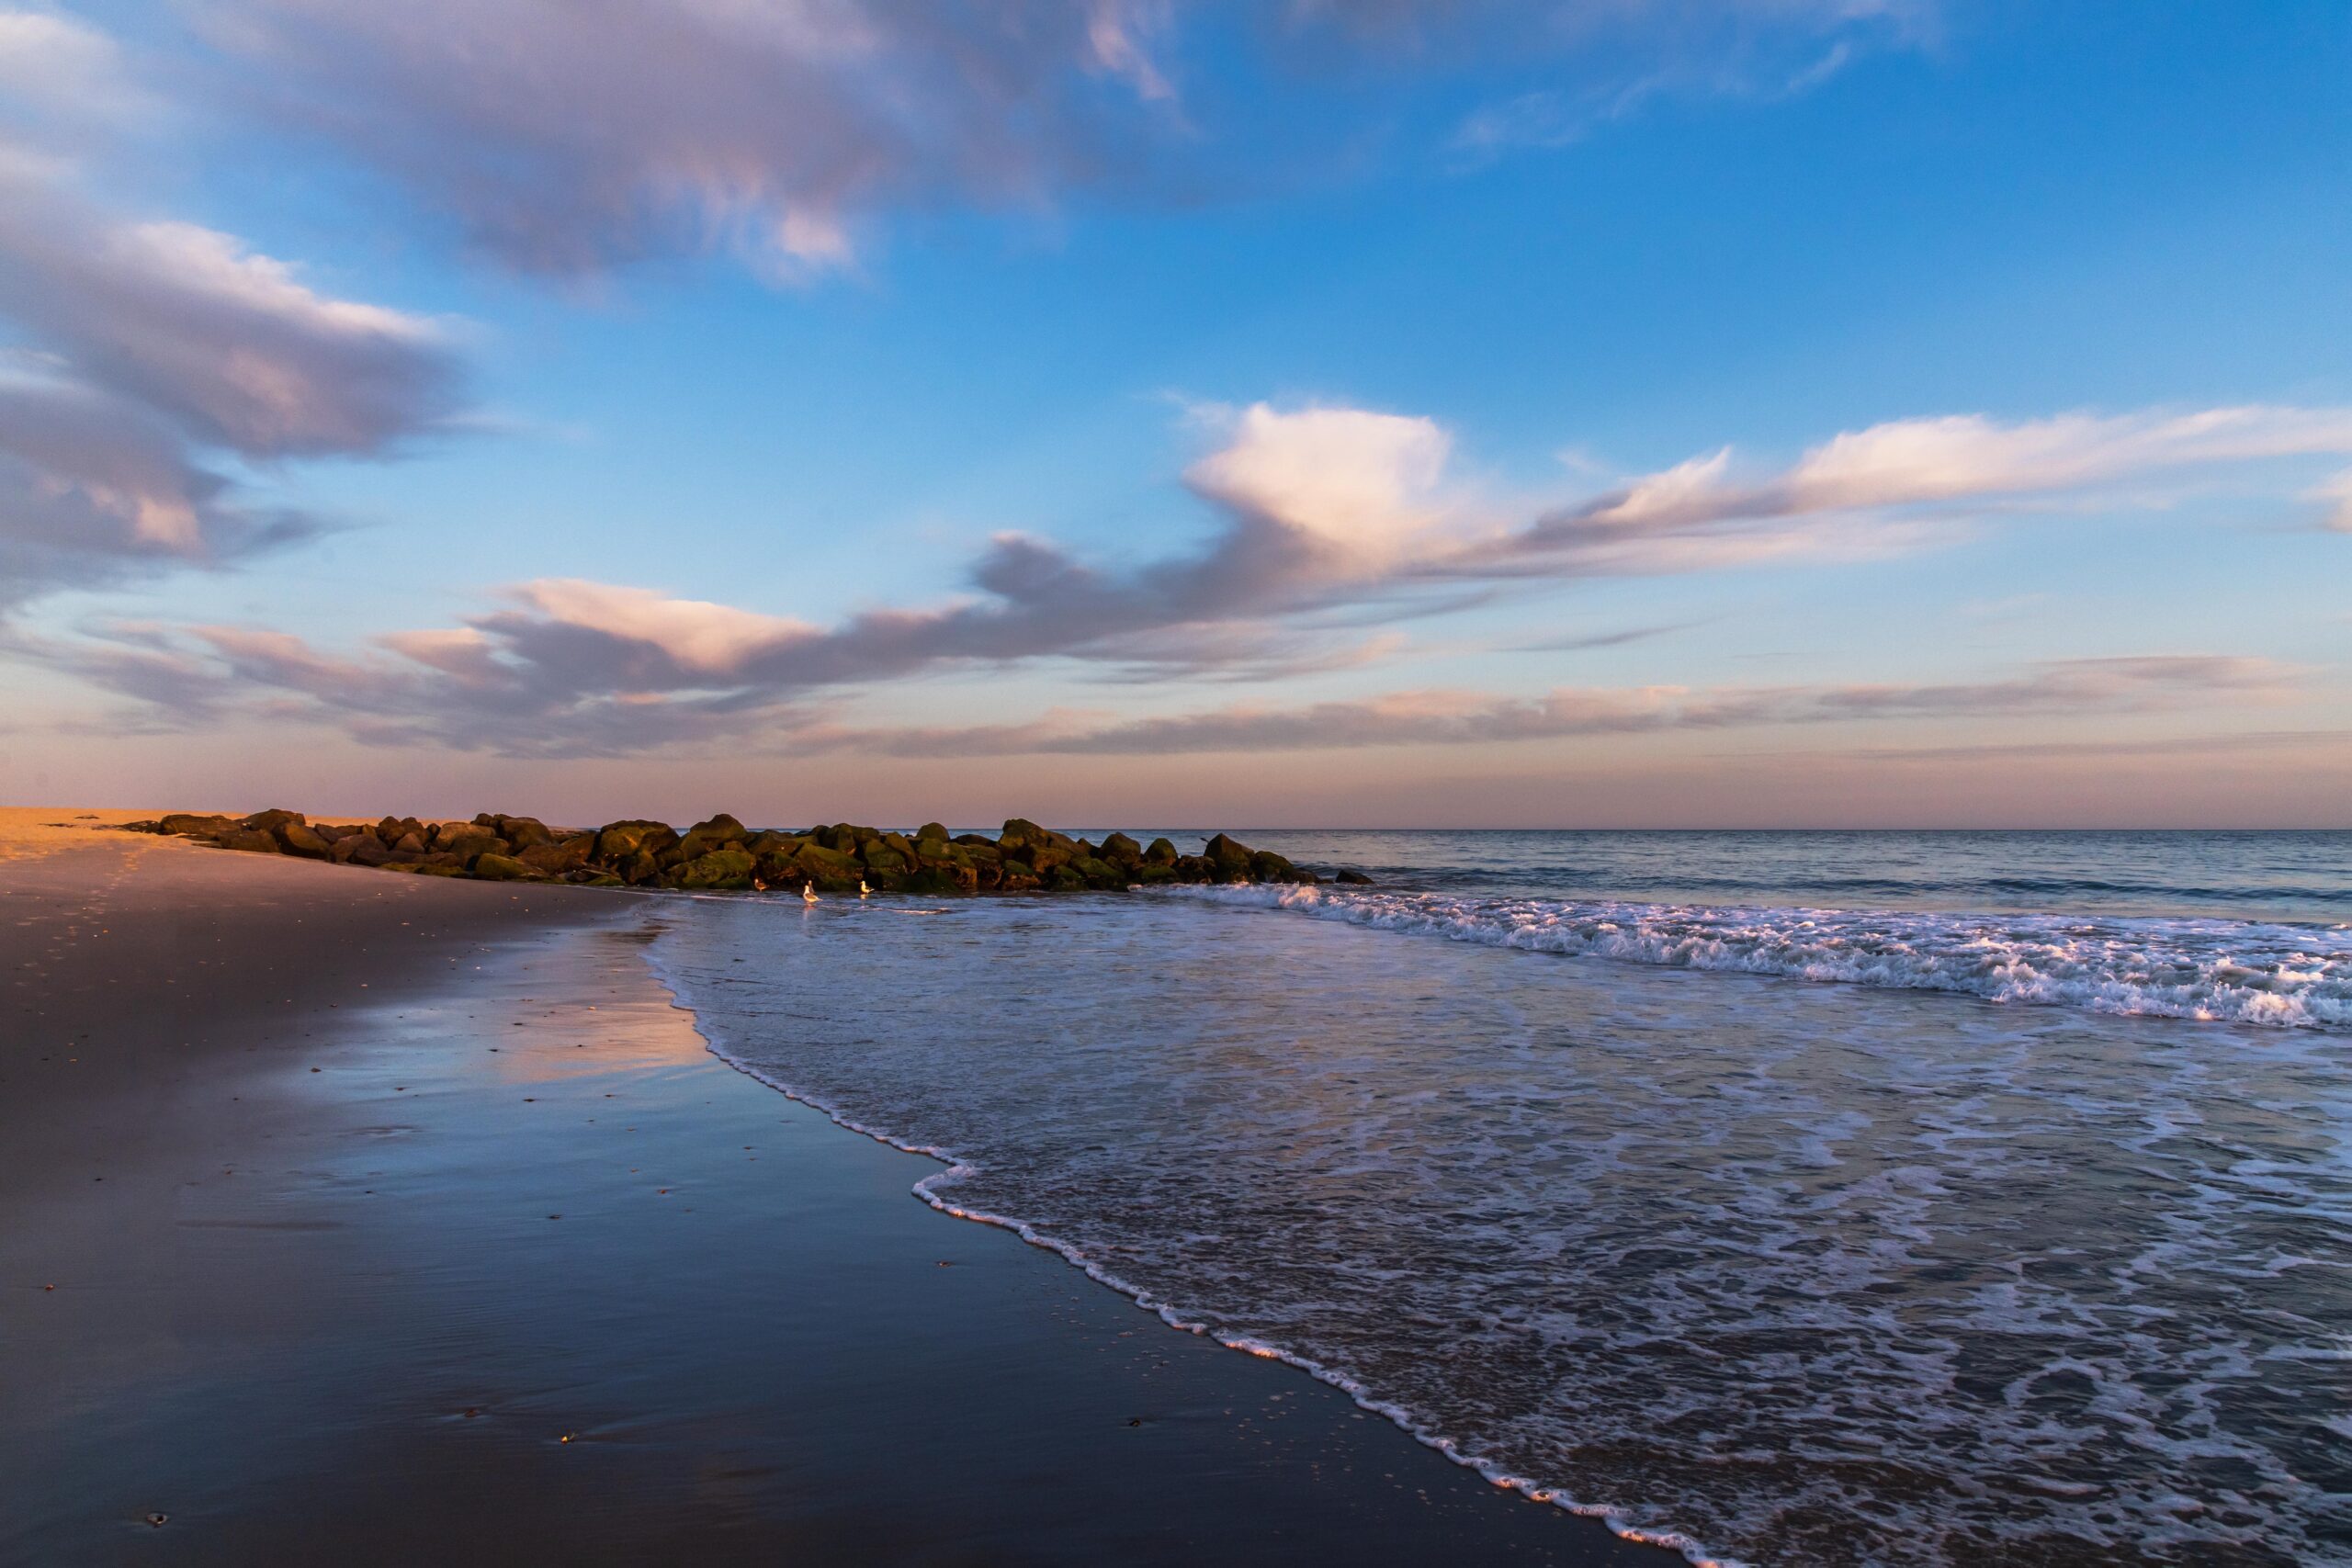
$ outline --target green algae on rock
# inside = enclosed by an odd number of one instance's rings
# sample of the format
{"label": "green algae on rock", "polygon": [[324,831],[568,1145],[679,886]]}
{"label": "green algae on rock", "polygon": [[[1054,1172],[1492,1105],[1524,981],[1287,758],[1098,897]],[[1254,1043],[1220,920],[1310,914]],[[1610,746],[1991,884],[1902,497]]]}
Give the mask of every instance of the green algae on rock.
{"label": "green algae on rock", "polygon": [[373,825],[311,823],[300,813],[275,807],[240,818],[182,812],[124,826],[130,830],[187,838],[241,852],[295,855],[390,871],[491,880],[696,891],[910,892],[935,896],[986,893],[1111,891],[1166,883],[1316,883],[1322,879],[1277,854],[1216,833],[1199,855],[1182,855],[1166,837],[1143,846],[1128,833],[1112,832],[1098,844],[1020,818],[1008,819],[998,836],[951,835],[935,820],[907,832],[847,823],[821,824],[803,830],[752,829],[723,812],[683,831],[650,819],[627,819],[587,829],[553,829],[537,818],[483,813],[463,822],[387,817]]}

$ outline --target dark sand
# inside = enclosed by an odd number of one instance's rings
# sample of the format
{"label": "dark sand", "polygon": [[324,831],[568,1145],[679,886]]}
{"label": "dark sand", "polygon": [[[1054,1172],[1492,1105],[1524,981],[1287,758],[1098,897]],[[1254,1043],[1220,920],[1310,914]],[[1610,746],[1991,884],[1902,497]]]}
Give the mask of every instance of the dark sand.
{"label": "dark sand", "polygon": [[74,831],[26,859],[32,813],[0,813],[0,1563],[503,1563],[1674,1562],[1583,1520],[1498,1492],[1299,1372],[1182,1335],[1011,1235],[940,1217],[907,1192],[933,1166],[847,1133],[713,1059],[639,960],[631,898],[415,878]]}

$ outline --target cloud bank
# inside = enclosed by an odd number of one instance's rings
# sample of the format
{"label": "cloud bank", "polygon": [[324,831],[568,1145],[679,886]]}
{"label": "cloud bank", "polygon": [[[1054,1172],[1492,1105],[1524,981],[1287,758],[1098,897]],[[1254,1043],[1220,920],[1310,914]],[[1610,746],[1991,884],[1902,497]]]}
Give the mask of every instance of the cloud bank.
{"label": "cloud bank", "polygon": [[[927,674],[1053,659],[1116,678],[1278,675],[1360,665],[1397,652],[1396,620],[1463,605],[1464,597],[1586,575],[1710,570],[1810,551],[1915,545],[1990,506],[2052,505],[2109,486],[2193,478],[2219,466],[2352,452],[2352,410],[2254,408],[1997,423],[1977,416],[1899,421],[1838,434],[1779,470],[1735,479],[1728,451],[1638,478],[1594,500],[1515,520],[1448,476],[1451,436],[1430,420],[1361,410],[1255,406],[1217,415],[1224,437],[1184,477],[1219,523],[1199,547],[1125,571],[1103,570],[1034,536],[1001,536],[971,565],[968,594],[938,605],[870,609],[827,626],[631,586],[548,577],[499,589],[492,605],[455,626],[392,632],[358,655],[326,654],[265,628],[204,627],[48,648],[39,656],[134,698],[161,688],[187,711],[216,712],[249,696],[311,704],[358,735],[532,754],[614,754],[722,737],[811,733],[812,714],[849,692]],[[2262,671],[2242,662],[2154,660],[2054,665],[2005,686],[1772,694],[1613,695],[1599,709],[1574,693],[1470,704],[1422,692],[1302,714],[1241,711],[1063,737],[1023,728],[1023,745],[1152,750],[1314,733],[1342,746],[1350,734],[1501,739],[1593,725],[1642,726],[1917,716],[1993,703],[2007,712],[2120,710],[2194,690],[2254,689]],[[229,523],[198,513],[119,521],[126,549],[149,527],[152,549]],[[1553,647],[1600,646],[1619,637],[1562,634]],[[1384,637],[1356,640],[1363,621],[1382,622]],[[967,732],[984,748],[1013,731]]]}

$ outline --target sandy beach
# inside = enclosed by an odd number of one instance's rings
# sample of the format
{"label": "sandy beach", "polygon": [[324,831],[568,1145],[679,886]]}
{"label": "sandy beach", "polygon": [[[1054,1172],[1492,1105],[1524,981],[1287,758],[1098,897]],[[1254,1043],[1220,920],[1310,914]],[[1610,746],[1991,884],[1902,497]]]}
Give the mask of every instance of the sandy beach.
{"label": "sandy beach", "polygon": [[1503,1495],[1305,1375],[1182,1335],[1012,1235],[941,1217],[908,1194],[936,1166],[854,1135],[719,1063],[641,961],[646,898],[410,877],[98,831],[132,812],[0,812],[0,947],[9,981],[0,1074],[0,1562],[1668,1562],[1587,1521]]}

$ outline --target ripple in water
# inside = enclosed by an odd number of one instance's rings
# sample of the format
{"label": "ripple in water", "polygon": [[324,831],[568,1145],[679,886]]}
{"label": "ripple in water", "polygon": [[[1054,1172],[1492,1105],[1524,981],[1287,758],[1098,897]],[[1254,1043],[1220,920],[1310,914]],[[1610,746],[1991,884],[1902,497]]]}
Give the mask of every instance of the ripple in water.
{"label": "ripple in water", "polygon": [[1077,899],[791,908],[752,899],[663,905],[656,959],[721,1052],[871,1130],[971,1162],[945,1200],[1020,1221],[1182,1320],[1308,1360],[1463,1457],[1705,1551],[1754,1562],[2352,1562],[2352,1173],[2344,1033],[1990,1005],[1977,998],[1553,956],[1197,899]]}

